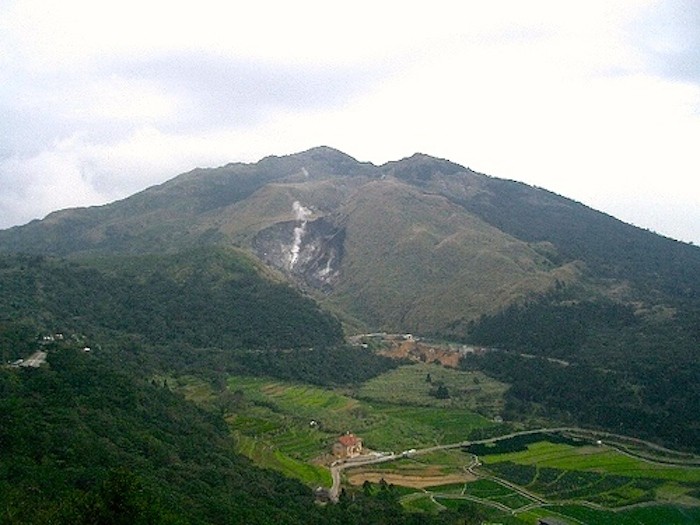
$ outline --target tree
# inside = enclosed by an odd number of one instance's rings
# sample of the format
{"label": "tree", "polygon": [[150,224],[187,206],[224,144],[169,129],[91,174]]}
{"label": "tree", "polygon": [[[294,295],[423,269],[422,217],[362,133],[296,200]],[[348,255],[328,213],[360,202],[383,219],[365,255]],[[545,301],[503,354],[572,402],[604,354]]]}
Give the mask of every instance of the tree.
{"label": "tree", "polygon": [[438,399],[449,399],[450,397],[447,387],[443,384],[440,384],[437,388],[435,392],[435,397]]}

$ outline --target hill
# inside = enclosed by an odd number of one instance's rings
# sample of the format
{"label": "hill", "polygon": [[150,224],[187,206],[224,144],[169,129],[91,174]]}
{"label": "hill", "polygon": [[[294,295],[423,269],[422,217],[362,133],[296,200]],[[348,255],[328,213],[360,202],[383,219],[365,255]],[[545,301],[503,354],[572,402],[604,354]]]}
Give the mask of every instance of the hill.
{"label": "hill", "polygon": [[477,318],[481,313],[494,313],[528,295],[551,291],[557,284],[584,283],[590,292],[619,293],[622,300],[658,301],[669,297],[695,300],[700,292],[700,249],[644,231],[545,190],[482,175],[452,163],[420,154],[381,166],[361,163],[327,146],[287,157],[268,157],[255,164],[231,164],[217,169],[198,169],[126,199],[105,206],[56,212],[43,220],[0,232],[0,252],[66,255],[174,252],[198,246],[233,245],[248,251],[307,289],[320,291],[325,299],[369,328],[460,335],[457,325]]}
{"label": "hill", "polygon": [[[541,411],[548,417],[631,432],[682,447],[698,449],[700,393],[698,389],[700,334],[700,248],[647,232],[546,190],[483,175],[451,162],[420,154],[380,166],[360,162],[332,148],[320,147],[298,154],[189,172],[126,199],[105,206],[56,212],[43,220],[0,232],[0,254],[28,253],[62,257],[108,274],[141,260],[125,280],[103,283],[104,289],[119,290],[114,299],[97,293],[94,305],[118,313],[101,328],[124,331],[126,322],[150,343],[172,343],[171,333],[184,345],[279,347],[298,337],[298,349],[340,339],[339,327],[310,303],[312,299],[343,321],[346,330],[404,332],[504,349],[465,359],[463,367],[478,367],[513,385],[507,395],[510,416]],[[291,288],[282,284],[285,280],[307,296],[293,323],[313,318],[311,330],[296,330],[277,321],[292,315]],[[213,264],[209,251],[233,250],[251,271],[244,279],[239,268]],[[84,313],[75,298],[75,324],[92,325],[95,313]],[[257,300],[250,312],[226,309],[227,301]],[[176,262],[183,253],[200,255],[180,267]],[[278,284],[260,287],[255,274]],[[164,271],[155,273],[142,262],[150,260]],[[217,330],[218,326],[238,326],[239,332]],[[130,282],[148,286],[145,296]],[[145,308],[131,311],[136,297]],[[551,357],[568,364],[553,366]],[[186,301],[170,300],[185,293]]]}

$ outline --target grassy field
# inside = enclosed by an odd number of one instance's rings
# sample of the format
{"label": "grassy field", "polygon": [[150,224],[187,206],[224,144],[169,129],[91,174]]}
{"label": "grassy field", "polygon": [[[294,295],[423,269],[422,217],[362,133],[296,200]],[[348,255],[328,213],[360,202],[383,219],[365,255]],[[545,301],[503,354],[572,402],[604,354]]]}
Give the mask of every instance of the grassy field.
{"label": "grassy field", "polygon": [[[558,507],[556,512],[573,518],[572,523],[644,523],[697,523],[700,516],[700,468],[663,465],[628,456],[609,446],[574,446],[567,444],[542,441],[527,445],[526,450],[482,456],[486,472],[516,484],[552,502],[588,502],[601,508],[571,504]],[[524,515],[522,519],[539,514],[532,511]]]}
{"label": "grassy field", "polygon": [[[467,372],[444,367],[436,364],[418,363],[397,368],[367,382],[360,388],[357,394],[359,398],[389,404],[438,407],[443,408],[460,408],[494,417],[501,413],[503,408],[503,396],[508,386],[489,377],[480,372]],[[429,392],[442,383],[448,390],[450,399],[438,399]],[[430,383],[426,380],[430,376]]]}
{"label": "grassy field", "polygon": [[[407,449],[465,440],[473,430],[495,425],[484,417],[462,408],[401,406],[363,401],[329,390],[316,387],[267,379],[235,376],[230,378],[228,388],[232,391],[240,390],[249,406],[243,416],[232,421],[232,427],[247,435],[264,435],[286,452],[292,452],[284,446],[288,434],[308,435],[308,449],[304,451],[309,457],[315,449],[317,456],[327,452],[335,436],[347,431],[351,431],[361,436],[367,448],[383,451],[399,451]],[[319,426],[310,431],[311,421],[315,421]],[[269,427],[269,432],[260,432]],[[284,432],[278,431],[281,426]]]}
{"label": "grassy field", "polygon": [[[378,484],[383,479],[404,493],[401,502],[411,512],[437,512],[445,508],[480,508],[492,522],[535,525],[539,518],[550,516],[575,525],[617,524],[642,525],[700,523],[700,468],[658,464],[626,454],[609,445],[593,446],[590,439],[576,440],[545,434],[497,442],[498,446],[482,446],[477,453],[484,465],[476,470],[477,477],[467,470],[475,458],[469,451],[457,448],[410,456],[399,460],[343,471],[347,482],[358,487],[365,481]],[[348,430],[360,435],[369,449],[394,452],[468,440],[471,432],[498,430],[499,425],[469,409],[475,398],[469,399],[474,380],[492,395],[501,392],[499,384],[437,366],[420,364],[400,368],[381,376],[387,381],[383,389],[376,378],[354,391],[340,391],[271,379],[236,376],[229,378],[228,389],[236,402],[222,408],[217,391],[204,381],[191,378],[167,378],[168,382],[192,400],[212,410],[225,410],[226,418],[236,438],[238,449],[259,465],[277,470],[312,486],[331,486],[328,467],[330,447],[340,434]],[[451,400],[438,400],[429,394],[427,374],[457,393]],[[460,381],[467,381],[461,391],[455,386]]]}
{"label": "grassy field", "polygon": [[551,506],[544,509],[539,509],[520,515],[525,523],[536,523],[536,517],[551,516],[567,523],[589,525],[695,525],[700,524],[700,508],[683,508],[664,506],[643,507],[617,512],[595,509],[578,505],[564,505],[560,506]]}
{"label": "grassy field", "polygon": [[296,478],[310,486],[320,486],[331,487],[332,481],[329,470],[326,468],[295,459],[285,454],[280,450],[269,444],[243,435],[237,435],[238,450],[260,466],[278,471],[289,477]]}
{"label": "grassy field", "polygon": [[[643,525],[700,523],[700,502],[696,496],[699,492],[695,469],[657,465],[627,456],[609,447],[574,446],[566,444],[538,441],[518,452],[481,456],[486,465],[476,470],[480,479],[465,479],[464,483],[437,483],[433,486],[420,485],[427,494],[404,499],[403,504],[408,510],[432,512],[441,507],[460,508],[464,505],[478,505],[495,522],[504,523],[537,524],[538,519],[549,516],[570,524],[604,524]],[[374,471],[393,476],[392,483],[402,483],[402,475],[413,484],[418,476],[428,479],[437,473],[454,474],[471,463],[472,455],[464,451],[446,450],[423,456],[417,456],[375,466]]]}
{"label": "grassy field", "polygon": [[440,506],[432,498],[431,494],[421,494],[419,495],[412,495],[408,497],[404,497],[402,500],[402,504],[405,509],[414,512],[434,514],[440,512]]}
{"label": "grassy field", "polygon": [[577,447],[565,444],[555,444],[544,441],[528,445],[526,451],[484,456],[483,461],[487,464],[505,462],[566,470],[603,472],[608,474],[629,477],[650,478],[684,482],[700,483],[700,468],[671,466],[654,463],[625,455],[608,446],[587,446]]}

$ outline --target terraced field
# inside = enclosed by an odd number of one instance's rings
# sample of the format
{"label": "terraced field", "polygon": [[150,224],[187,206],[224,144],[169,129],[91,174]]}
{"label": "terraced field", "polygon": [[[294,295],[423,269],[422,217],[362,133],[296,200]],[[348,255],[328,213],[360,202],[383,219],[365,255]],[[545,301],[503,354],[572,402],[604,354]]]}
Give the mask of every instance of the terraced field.
{"label": "terraced field", "polygon": [[[661,465],[630,457],[611,447],[566,444],[571,439],[551,437],[556,443],[542,441],[542,433],[513,439],[499,442],[497,446],[480,445],[474,449],[493,449],[524,448],[513,452],[479,456],[484,465],[477,468],[474,458],[466,449],[445,451],[374,466],[374,473],[425,475],[429,480],[437,464],[445,473],[459,470],[477,474],[463,483],[449,483],[448,477],[433,486],[419,485],[424,493],[405,496],[403,502],[407,509],[437,512],[444,507],[455,508],[475,504],[494,521],[504,523],[537,523],[538,518],[553,517],[564,523],[581,524],[654,524],[658,523],[681,524],[700,523],[700,488],[698,468]],[[385,480],[401,484],[401,478],[385,476]],[[363,474],[370,480],[370,473],[366,467]],[[521,445],[531,439],[541,440]]]}
{"label": "terraced field", "polygon": [[[462,408],[456,407],[435,407],[396,405],[383,402],[370,402],[313,386],[282,382],[268,379],[235,376],[229,379],[229,389],[233,391],[240,390],[250,406],[240,420],[234,418],[231,422],[233,428],[247,435],[266,438],[285,452],[290,451],[285,445],[285,434],[310,434],[307,443],[314,442],[306,452],[308,457],[314,449],[317,455],[325,454],[338,434],[348,431],[361,435],[367,448],[380,451],[396,450],[447,443],[466,439],[473,430],[495,426],[489,419]],[[309,430],[312,421],[315,422],[313,430]],[[264,428],[268,428],[269,432],[260,432]]]}
{"label": "terraced field", "polygon": [[655,463],[628,456],[607,445],[595,446],[577,446],[543,441],[527,445],[527,450],[503,454],[488,455],[483,458],[484,462],[488,465],[504,462],[570,471],[586,471],[603,472],[607,474],[636,478],[648,478],[684,482],[700,483],[700,468],[693,468],[672,466]]}
{"label": "terraced field", "polygon": [[[485,440],[467,447],[433,450],[433,446],[461,443],[484,431],[497,432],[501,426],[465,407],[471,400],[438,400],[430,394],[425,375],[448,386],[467,377],[443,376],[441,367],[414,365],[384,374],[388,383],[383,390],[377,378],[353,391],[339,391],[270,379],[235,376],[229,379],[228,390],[235,394],[236,405],[225,410],[240,451],[260,465],[275,469],[312,486],[330,486],[331,480],[328,468],[330,447],[340,434],[349,430],[361,436],[369,449],[398,452],[418,448],[418,453],[388,462],[344,470],[344,481],[349,490],[361,490],[366,481],[378,486],[395,485],[407,510],[435,513],[447,508],[478,510],[487,520],[507,524],[536,524],[540,518],[553,517],[564,523],[591,525],[616,523],[621,525],[700,524],[700,467],[663,464],[630,455],[611,439],[600,445],[593,444],[590,432],[578,437],[554,433],[531,433],[497,441]],[[188,397],[214,409],[221,409],[213,388],[199,380],[180,378],[176,384]],[[460,395],[468,397],[476,376]],[[406,389],[403,404],[395,389]],[[670,461],[667,453],[661,461]]]}

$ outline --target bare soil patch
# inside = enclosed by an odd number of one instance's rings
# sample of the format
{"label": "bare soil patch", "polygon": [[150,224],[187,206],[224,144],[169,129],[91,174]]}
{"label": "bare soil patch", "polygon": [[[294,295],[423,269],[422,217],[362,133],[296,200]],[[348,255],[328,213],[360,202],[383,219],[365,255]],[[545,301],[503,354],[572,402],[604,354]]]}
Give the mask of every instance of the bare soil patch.
{"label": "bare soil patch", "polygon": [[383,478],[387,483],[412,488],[421,488],[467,482],[475,480],[476,477],[466,473],[462,474],[422,475],[412,475],[388,472],[376,472],[369,471],[365,472],[360,472],[348,475],[348,482],[352,485],[361,486],[365,481],[369,481],[373,483],[379,483]]}

